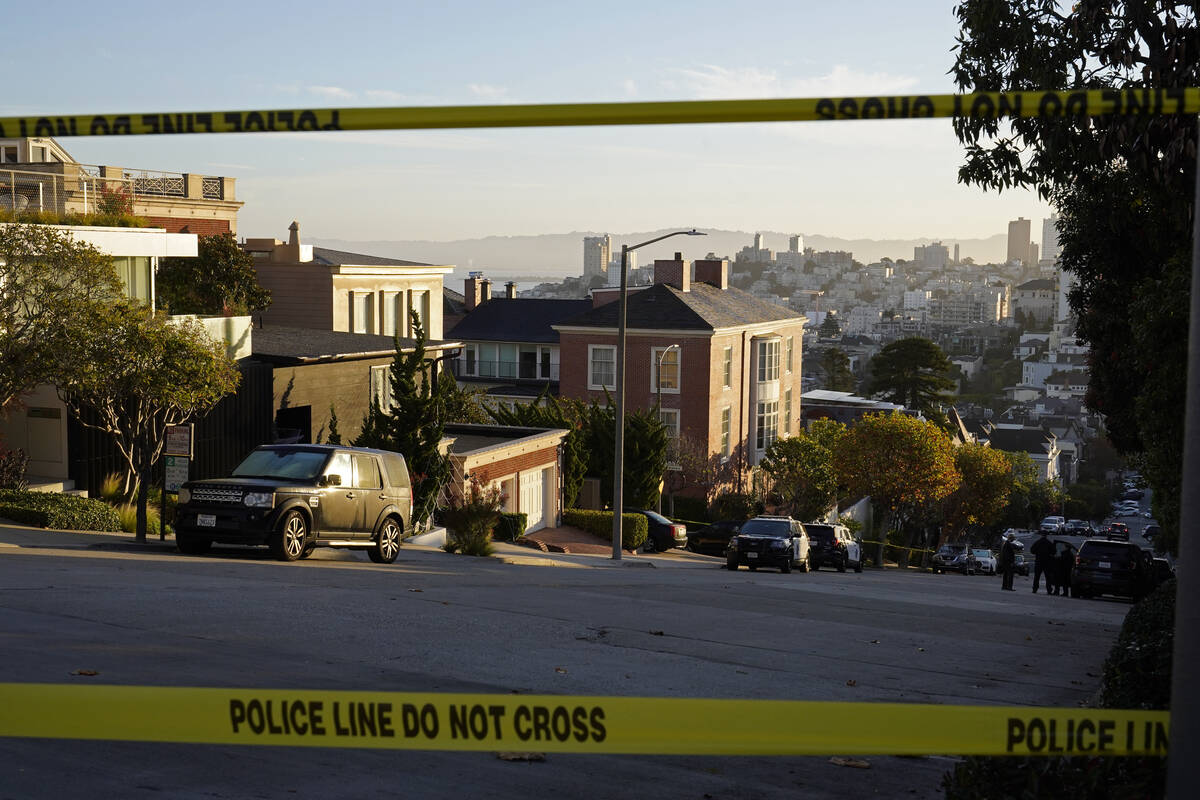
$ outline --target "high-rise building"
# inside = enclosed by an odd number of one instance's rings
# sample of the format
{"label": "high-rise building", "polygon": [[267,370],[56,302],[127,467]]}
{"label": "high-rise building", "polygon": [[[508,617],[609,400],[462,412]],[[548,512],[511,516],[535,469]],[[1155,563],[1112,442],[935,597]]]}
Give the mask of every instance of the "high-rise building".
{"label": "high-rise building", "polygon": [[754,249],[761,251],[766,249],[764,242],[764,234],[760,232],[755,234],[754,241]]}
{"label": "high-rise building", "polygon": [[1024,263],[1029,263],[1030,259],[1031,227],[1031,221],[1021,217],[1014,221],[1010,221],[1008,225],[1007,248],[1006,262],[1018,261]]}
{"label": "high-rise building", "polygon": [[914,247],[914,261],[929,269],[943,269],[947,265],[949,249],[940,242],[935,242],[929,245]]}
{"label": "high-rise building", "polygon": [[789,252],[796,253],[802,253],[804,249],[803,236],[799,234],[796,234],[789,237]]}
{"label": "high-rise building", "polygon": [[957,265],[960,264],[960,246],[957,242],[954,246],[953,264]]}
{"label": "high-rise building", "polygon": [[1059,239],[1058,222],[1059,216],[1055,213],[1044,219],[1043,223],[1040,252],[1040,259],[1052,262],[1057,262],[1061,255],[1061,245]]}
{"label": "high-rise building", "polygon": [[608,269],[611,258],[611,239],[609,234],[598,237],[585,237],[583,241],[584,249],[583,276],[587,278],[599,275],[607,277]]}

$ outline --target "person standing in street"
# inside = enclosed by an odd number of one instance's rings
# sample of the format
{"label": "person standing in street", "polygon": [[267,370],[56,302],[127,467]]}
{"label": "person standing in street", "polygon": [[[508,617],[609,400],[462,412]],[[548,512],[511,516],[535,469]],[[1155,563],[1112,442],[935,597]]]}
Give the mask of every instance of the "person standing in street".
{"label": "person standing in street", "polygon": [[1056,565],[1056,586],[1063,596],[1069,596],[1072,583],[1072,577],[1075,559],[1075,548],[1068,542],[1055,542],[1057,548]]}
{"label": "person standing in street", "polygon": [[1047,593],[1054,594],[1054,573],[1056,566],[1056,548],[1053,542],[1048,539],[1047,531],[1041,529],[1039,539],[1030,547],[1030,552],[1035,558],[1033,586],[1032,592],[1037,594],[1042,576],[1045,575]]}
{"label": "person standing in street", "polygon": [[1009,532],[1000,550],[999,561],[998,566],[1002,574],[1002,590],[1013,591],[1013,580],[1015,565],[1015,557],[1014,534]]}

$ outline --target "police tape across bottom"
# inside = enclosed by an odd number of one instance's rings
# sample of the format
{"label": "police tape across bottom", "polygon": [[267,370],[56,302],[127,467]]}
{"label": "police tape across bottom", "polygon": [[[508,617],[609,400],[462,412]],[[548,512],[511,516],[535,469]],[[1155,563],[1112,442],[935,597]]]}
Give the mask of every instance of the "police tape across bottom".
{"label": "police tape across bottom", "polygon": [[1087,755],[1092,756],[1167,755],[1169,712],[1124,710],[759,700],[426,693],[3,683],[0,687],[0,736],[194,743],[440,750],[492,750],[519,747],[549,752],[699,755]]}

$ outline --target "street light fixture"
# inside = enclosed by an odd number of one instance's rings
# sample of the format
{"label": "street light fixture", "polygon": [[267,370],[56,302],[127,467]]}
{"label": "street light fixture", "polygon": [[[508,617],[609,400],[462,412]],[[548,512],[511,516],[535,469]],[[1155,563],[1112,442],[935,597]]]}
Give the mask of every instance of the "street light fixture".
{"label": "street light fixture", "polygon": [[615,418],[615,443],[613,485],[613,527],[612,560],[621,560],[622,537],[624,438],[624,389],[627,298],[628,294],[627,275],[628,252],[678,235],[700,236],[706,233],[692,229],[684,231],[677,231],[631,246],[622,244],[620,275],[620,295],[618,311],[618,335],[615,384],[616,401]]}

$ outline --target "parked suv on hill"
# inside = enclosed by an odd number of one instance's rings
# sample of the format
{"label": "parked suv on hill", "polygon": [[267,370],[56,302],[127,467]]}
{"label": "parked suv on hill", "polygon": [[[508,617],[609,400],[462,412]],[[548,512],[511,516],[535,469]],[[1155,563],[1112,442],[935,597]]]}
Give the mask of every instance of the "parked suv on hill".
{"label": "parked suv on hill", "polygon": [[186,482],[180,490],[176,518],[176,542],[180,552],[199,555],[208,551],[214,542],[268,546],[275,557],[288,562],[307,557],[317,545],[366,550],[374,563],[391,563],[396,559],[402,535],[409,529],[412,509],[411,484],[404,457],[398,453],[337,445],[264,445],[251,452],[226,478]]}
{"label": "parked suv on hill", "polygon": [[804,523],[803,527],[808,536],[812,561],[812,569],[817,570],[823,566],[833,566],[840,572],[844,572],[848,566],[853,567],[855,571],[861,573],[863,569],[861,544],[850,532],[848,528],[842,525],[818,523]]}
{"label": "parked suv on hill", "polygon": [[752,572],[760,566],[777,567],[784,573],[789,573],[794,565],[802,571],[809,571],[813,565],[808,537],[801,523],[789,517],[769,516],[758,516],[743,523],[737,536],[732,537],[725,552],[728,570],[737,570],[739,565],[746,564]]}

